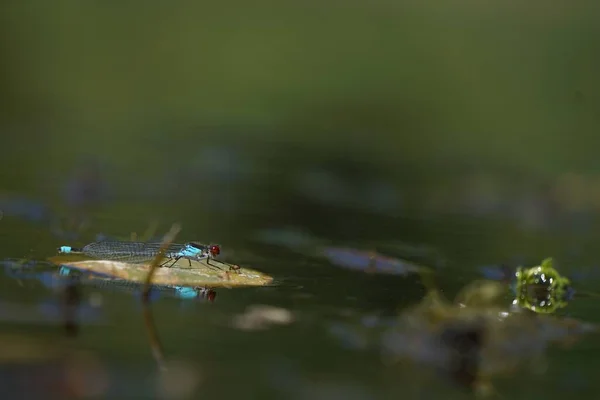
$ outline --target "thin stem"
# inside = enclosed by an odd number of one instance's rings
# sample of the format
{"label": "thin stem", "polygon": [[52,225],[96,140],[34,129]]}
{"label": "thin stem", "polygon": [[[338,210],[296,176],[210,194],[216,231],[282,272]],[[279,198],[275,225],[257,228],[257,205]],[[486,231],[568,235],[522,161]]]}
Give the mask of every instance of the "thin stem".
{"label": "thin stem", "polygon": [[167,248],[174,240],[181,228],[179,224],[174,224],[164,238],[158,253],[150,265],[150,267],[145,281],[142,298],[144,321],[146,326],[153,355],[158,365],[161,370],[166,370],[162,346],[159,339],[149,305],[150,303],[150,292],[152,285],[152,280],[155,272],[164,257]]}

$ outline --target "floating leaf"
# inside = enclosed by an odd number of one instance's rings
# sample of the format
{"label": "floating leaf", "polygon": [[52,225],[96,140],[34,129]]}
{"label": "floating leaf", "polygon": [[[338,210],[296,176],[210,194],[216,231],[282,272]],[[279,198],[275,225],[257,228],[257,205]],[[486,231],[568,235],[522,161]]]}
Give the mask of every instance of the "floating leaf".
{"label": "floating leaf", "polygon": [[[254,286],[264,286],[272,283],[273,277],[251,269],[241,268],[235,271],[229,271],[229,265],[212,259],[210,265],[204,260],[191,262],[191,268],[188,260],[181,259],[171,268],[162,267],[157,269],[152,279],[154,285],[184,286],[231,287]],[[55,256],[48,259],[51,263],[84,271],[92,272],[114,278],[140,283],[144,283],[150,267],[150,263],[136,264],[105,260],[87,259],[77,256]]]}
{"label": "floating leaf", "polygon": [[329,247],[322,249],[322,255],[326,258],[333,264],[344,268],[357,270],[372,273],[399,275],[418,274],[429,270],[429,269],[407,261],[396,258],[392,258],[383,256],[374,252],[369,252],[346,248]]}

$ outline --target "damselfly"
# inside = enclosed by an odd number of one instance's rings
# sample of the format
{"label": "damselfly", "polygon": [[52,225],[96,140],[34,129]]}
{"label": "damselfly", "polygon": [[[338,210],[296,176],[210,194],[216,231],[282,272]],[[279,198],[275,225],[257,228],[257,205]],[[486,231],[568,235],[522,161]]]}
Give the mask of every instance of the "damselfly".
{"label": "damselfly", "polygon": [[[98,259],[119,261],[133,263],[140,263],[147,262],[153,259],[158,255],[161,245],[159,242],[150,243],[142,242],[112,241],[101,241],[91,243],[81,248],[75,248],[68,246],[62,246],[58,249],[59,253],[66,254],[82,254],[86,256]],[[218,265],[211,264],[210,260],[216,258],[220,253],[220,246],[215,244],[207,245],[195,243],[188,243],[184,244],[172,244],[167,247],[164,256],[167,260],[159,266],[171,267],[178,261],[183,258],[188,260],[191,268],[191,261],[199,261],[205,259],[208,265],[221,269]],[[238,269],[237,266],[225,263],[222,263],[229,266],[230,270]]]}

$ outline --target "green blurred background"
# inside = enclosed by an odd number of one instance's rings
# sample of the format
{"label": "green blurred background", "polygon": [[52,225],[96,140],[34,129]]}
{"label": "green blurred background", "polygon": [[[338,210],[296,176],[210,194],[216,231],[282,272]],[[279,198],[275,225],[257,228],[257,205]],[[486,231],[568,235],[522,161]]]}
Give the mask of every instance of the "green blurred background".
{"label": "green blurred background", "polygon": [[85,149],[137,164],[159,150],[180,158],[204,143],[202,133],[190,134],[197,127],[231,127],[229,135],[261,142],[270,147],[280,143],[295,143],[347,152],[359,152],[392,164],[405,160],[424,166],[448,160],[517,167],[546,172],[569,170],[596,171],[597,128],[600,122],[598,19],[600,12],[595,1],[551,1],[541,2],[503,1],[423,1],[375,2],[295,1],[221,2],[7,1],[1,6],[2,52],[2,116],[7,134],[3,139],[16,149],[7,159],[34,160],[41,156],[30,150],[41,150],[54,164]]}
{"label": "green blurred background", "polygon": [[[549,255],[569,255],[573,247],[590,251],[579,265],[595,263],[595,212],[600,209],[600,164],[597,160],[600,120],[600,8],[596,1],[331,1],[77,1],[4,1],[0,6],[0,149],[0,195],[38,198],[62,215],[91,212],[96,220],[90,231],[123,234],[142,231],[153,218],[161,219],[163,231],[175,219],[183,222],[182,236],[234,243],[243,242],[258,228],[300,224],[321,235],[344,241],[403,239],[435,245],[449,258],[452,272],[522,254],[536,261]],[[252,370],[254,362],[268,362],[286,352],[301,359],[310,374],[339,369],[355,377],[363,373],[352,354],[332,351],[319,332],[312,341],[302,332],[249,339],[253,349],[220,349],[221,335],[245,342],[236,334],[213,327],[249,301],[263,300],[321,315],[325,303],[343,307],[349,284],[358,293],[363,278],[325,270],[302,270],[305,264],[271,259],[256,266],[278,276],[293,275],[313,298],[309,305],[288,298],[285,290],[256,295],[231,291],[219,311],[206,311],[208,320],[194,319],[195,334],[178,331],[189,323],[190,314],[173,315],[173,303],[160,304],[157,313],[167,329],[164,340],[182,357],[195,345],[194,360],[206,356],[218,370],[208,393],[219,394],[233,363]],[[16,257],[35,249],[35,254],[51,254],[60,243],[9,217],[2,219],[3,255]],[[145,367],[150,361],[145,343],[113,339],[98,331],[88,336],[87,347],[124,359],[129,354]],[[84,188],[79,202],[60,191],[68,179],[93,180],[97,173],[110,184],[113,202],[103,209]],[[377,281],[362,301],[393,308],[411,284]],[[124,297],[106,303],[120,311],[125,333],[140,330],[139,321],[128,321],[134,311],[122,308]],[[395,372],[372,371],[363,379],[371,386],[396,382]],[[583,302],[573,310],[577,317],[597,319],[593,303]],[[561,378],[569,374],[564,363],[552,372]],[[513,385],[528,399],[526,380]],[[18,300],[21,290],[15,286],[5,291]],[[486,222],[466,220],[473,215],[490,217]],[[225,391],[240,395],[243,387],[225,387]],[[587,363],[581,353],[567,356]],[[579,372],[593,376],[594,365]],[[206,321],[213,323],[211,331],[201,329]],[[461,285],[448,273],[453,289]],[[256,349],[270,345],[267,355]],[[436,215],[427,223],[417,218]],[[587,240],[574,235],[583,230]]]}

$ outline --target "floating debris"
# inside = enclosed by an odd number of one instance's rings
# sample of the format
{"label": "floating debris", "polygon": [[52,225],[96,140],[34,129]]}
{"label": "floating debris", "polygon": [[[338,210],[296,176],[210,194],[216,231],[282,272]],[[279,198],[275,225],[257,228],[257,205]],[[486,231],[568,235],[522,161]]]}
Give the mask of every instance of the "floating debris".
{"label": "floating debris", "polygon": [[262,330],[267,329],[269,325],[287,325],[293,322],[294,318],[291,312],[285,309],[266,305],[252,305],[246,309],[245,313],[234,317],[232,322],[232,326],[238,329],[247,331]]}
{"label": "floating debris", "polygon": [[[276,229],[259,231],[255,237],[264,243],[282,246],[308,257],[321,258],[327,259],[330,263],[343,268],[372,273],[398,275],[420,274],[433,271],[431,269],[403,259],[385,256],[374,251],[367,251],[343,247],[339,247],[326,245],[326,241],[310,235],[302,229]],[[434,251],[430,248],[423,246],[413,248],[413,253],[417,252],[421,255],[426,254],[431,255]],[[406,251],[412,246],[404,244],[392,243],[387,246]],[[435,262],[439,266],[443,266],[443,261],[439,255]]]}
{"label": "floating debris", "polygon": [[515,275],[515,289],[516,297],[514,304],[538,313],[554,313],[557,309],[566,307],[570,300],[573,298],[574,292],[569,279],[560,275],[553,267],[552,258],[548,258],[542,261],[541,265],[531,268],[517,268]]}
{"label": "floating debris", "polygon": [[430,269],[404,260],[384,256],[374,252],[369,252],[346,248],[329,247],[322,250],[321,254],[333,264],[345,268],[371,273],[399,275],[419,274],[430,271]]}
{"label": "floating debris", "polygon": [[532,313],[526,310],[519,312],[510,312],[504,307],[493,306],[497,297],[502,297],[506,292],[506,286],[496,282],[480,282],[464,289],[454,303],[448,303],[436,292],[432,292],[418,305],[404,312],[395,327],[386,331],[380,338],[384,357],[390,361],[409,360],[441,370],[460,384],[478,391],[489,386],[489,379],[494,376],[515,372],[519,366],[534,363],[542,359],[548,346],[555,343],[569,344],[585,334],[597,332],[596,326],[571,319],[564,319]]}
{"label": "floating debris", "polygon": [[400,241],[389,241],[391,242],[374,243],[374,246],[386,253],[390,253],[399,257],[404,258],[416,259],[428,264],[430,263],[440,268],[446,265],[447,261],[444,255],[437,249],[431,246],[423,244],[413,244]]}
{"label": "floating debris", "polygon": [[539,266],[528,268],[520,267],[512,268],[507,265],[487,266],[480,268],[484,276],[489,279],[501,282],[511,288],[515,296],[513,306],[529,310],[538,313],[550,314],[566,307],[575,296],[575,291],[569,279],[561,275],[553,266],[553,258],[548,258],[543,260]]}

